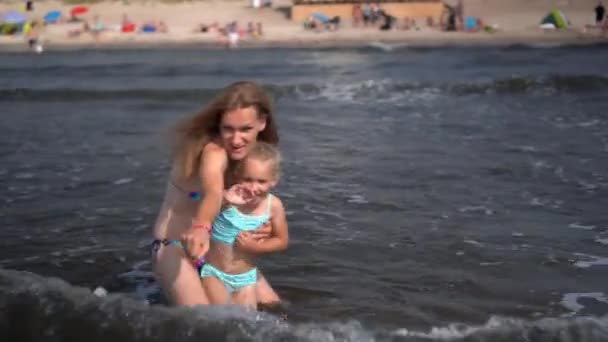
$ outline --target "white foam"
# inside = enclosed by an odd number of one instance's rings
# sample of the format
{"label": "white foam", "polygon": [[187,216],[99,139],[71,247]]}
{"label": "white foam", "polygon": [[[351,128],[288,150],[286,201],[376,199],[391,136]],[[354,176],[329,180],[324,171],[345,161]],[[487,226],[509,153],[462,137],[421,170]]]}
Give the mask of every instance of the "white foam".
{"label": "white foam", "polygon": [[550,168],[551,166],[550,164],[543,160],[537,160],[533,162],[532,166],[537,169],[541,169]]}
{"label": "white foam", "polygon": [[120,185],[130,183],[133,181],[133,178],[122,178],[113,182],[113,184],[118,185]]}
{"label": "white foam", "polygon": [[446,340],[461,339],[481,331],[495,330],[496,329],[505,326],[520,325],[523,323],[514,319],[501,318],[497,317],[491,317],[485,325],[479,326],[474,326],[457,323],[448,324],[450,325],[443,327],[432,327],[429,332],[422,332],[410,331],[404,328],[396,330],[393,334],[400,336],[406,336],[437,340]]}
{"label": "white foam", "polygon": [[142,164],[138,161],[128,156],[126,156],[125,159],[131,165],[134,167],[140,167],[141,165]]}
{"label": "white foam", "polygon": [[484,267],[491,266],[496,266],[501,265],[504,263],[502,262],[482,262],[480,263],[479,264],[479,265]]}
{"label": "white foam", "polygon": [[594,225],[583,225],[579,223],[571,223],[570,225],[569,223],[569,228],[587,230],[592,230],[596,228]]}
{"label": "white foam", "polygon": [[365,204],[369,203],[365,198],[364,196],[353,194],[355,195],[350,195],[347,201],[348,203]]}
{"label": "white foam", "polygon": [[484,206],[465,206],[458,209],[458,211],[462,213],[471,212],[482,212],[486,215],[492,215],[494,212],[490,209]]}
{"label": "white foam", "polygon": [[394,80],[390,79],[382,79],[378,80],[367,80],[351,83],[346,83],[338,81],[332,81],[319,85],[319,93],[305,95],[306,100],[312,100],[323,99],[336,102],[345,102],[357,104],[368,103],[372,98],[374,102],[393,103],[398,103],[402,104],[404,102],[420,104],[431,102],[436,99],[441,92],[439,89],[431,87],[422,87],[414,89],[394,89],[396,84]]}
{"label": "white foam", "polygon": [[581,257],[585,258],[590,260],[580,260],[575,262],[574,265],[575,267],[584,268],[588,268],[594,266],[604,266],[608,265],[608,257],[604,257],[591,255],[582,253],[575,253],[575,255]]}
{"label": "white foam", "polygon": [[589,121],[583,122],[582,122],[575,124],[579,127],[590,127],[595,126],[602,123],[600,120],[597,119]]}
{"label": "white foam", "polygon": [[523,145],[508,145],[507,147],[523,152],[537,152],[538,150],[537,148],[533,146]]}
{"label": "white foam", "polygon": [[585,190],[590,191],[595,190],[600,187],[598,186],[600,185],[596,184],[590,183],[583,180],[578,180],[577,182],[579,186]]}
{"label": "white foam", "polygon": [[479,247],[483,247],[483,244],[475,240],[469,239],[465,239],[467,240],[463,240],[464,243],[472,245]]}
{"label": "white foam", "polygon": [[106,297],[108,293],[106,289],[102,287],[97,287],[92,293],[98,297]]}
{"label": "white foam", "polygon": [[387,52],[391,52],[395,49],[394,48],[392,45],[388,44],[378,41],[373,41],[368,44],[369,47],[377,48],[378,49]]}
{"label": "white foam", "polygon": [[30,179],[34,178],[35,175],[32,173],[22,172],[14,175],[15,178],[18,179]]}
{"label": "white foam", "polygon": [[[577,326],[586,326],[591,325],[600,329],[595,331],[599,334],[585,335],[582,336],[595,336],[590,340],[605,340],[606,334],[604,328],[608,322],[606,317],[599,318],[595,317],[578,317],[573,320],[561,318],[542,318],[534,321],[512,318],[492,316],[484,325],[470,325],[459,323],[453,323],[443,327],[433,327],[427,332],[410,331],[404,328],[393,332],[393,335],[412,337],[420,339],[437,341],[438,340],[447,341],[458,340],[493,341],[493,336],[501,340],[500,336],[509,337],[519,339],[528,340],[528,333],[538,329],[548,336],[569,336],[564,334],[565,329],[570,328],[573,324]],[[518,335],[510,334],[515,331]],[[571,340],[567,338],[562,340]]]}
{"label": "white foam", "polygon": [[599,236],[597,237],[596,237],[594,241],[604,245],[608,245],[608,238],[600,238]]}
{"label": "white foam", "polygon": [[563,296],[560,304],[567,309],[571,311],[571,314],[567,315],[568,316],[574,315],[584,309],[584,306],[579,303],[578,300],[580,298],[590,298],[608,304],[608,297],[604,293],[598,292],[592,292],[588,293],[568,293]]}

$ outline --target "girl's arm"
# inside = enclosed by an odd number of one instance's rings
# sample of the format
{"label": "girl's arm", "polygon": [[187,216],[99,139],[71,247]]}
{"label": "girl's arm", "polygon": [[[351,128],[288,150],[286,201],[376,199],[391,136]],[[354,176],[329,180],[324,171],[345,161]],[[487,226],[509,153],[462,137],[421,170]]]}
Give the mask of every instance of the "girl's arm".
{"label": "girl's arm", "polygon": [[248,252],[256,254],[261,254],[282,251],[288,248],[289,241],[288,226],[284,207],[279,197],[273,196],[271,206],[271,214],[270,223],[272,227],[272,232],[270,237],[260,240],[253,238],[251,234],[240,233],[237,238],[238,243],[242,249]]}

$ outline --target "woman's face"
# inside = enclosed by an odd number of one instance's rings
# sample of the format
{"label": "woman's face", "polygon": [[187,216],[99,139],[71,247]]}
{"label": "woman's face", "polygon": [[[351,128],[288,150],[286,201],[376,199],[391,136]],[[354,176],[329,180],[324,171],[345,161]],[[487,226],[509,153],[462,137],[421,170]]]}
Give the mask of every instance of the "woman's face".
{"label": "woman's face", "polygon": [[230,159],[235,160],[241,160],[246,156],[250,149],[257,140],[258,133],[264,130],[266,125],[266,120],[259,118],[256,109],[252,106],[226,112],[223,116],[220,126],[220,135],[223,146],[226,150]]}

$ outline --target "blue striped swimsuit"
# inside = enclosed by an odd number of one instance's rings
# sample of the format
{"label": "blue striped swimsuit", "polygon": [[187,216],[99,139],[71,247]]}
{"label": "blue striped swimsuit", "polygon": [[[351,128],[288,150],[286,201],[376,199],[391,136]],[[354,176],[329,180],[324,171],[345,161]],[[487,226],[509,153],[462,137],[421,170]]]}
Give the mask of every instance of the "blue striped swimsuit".
{"label": "blue striped swimsuit", "polygon": [[[222,211],[213,223],[212,230],[211,239],[228,245],[233,245],[239,233],[243,231],[251,231],[258,228],[268,221],[270,217],[271,199],[272,195],[268,195],[266,209],[264,214],[257,216],[247,215],[239,212],[237,208],[232,206]],[[254,285],[257,281],[257,267],[240,274],[228,274],[207,263],[203,265],[200,271],[201,278],[210,277],[214,277],[222,281],[227,290],[231,293],[249,285]]]}
{"label": "blue striped swimsuit", "polygon": [[270,217],[271,195],[268,195],[266,209],[264,214],[257,216],[246,215],[240,212],[235,206],[231,206],[220,213],[213,223],[212,228],[212,239],[232,246],[238,234],[243,231],[251,231],[258,228],[268,221]]}

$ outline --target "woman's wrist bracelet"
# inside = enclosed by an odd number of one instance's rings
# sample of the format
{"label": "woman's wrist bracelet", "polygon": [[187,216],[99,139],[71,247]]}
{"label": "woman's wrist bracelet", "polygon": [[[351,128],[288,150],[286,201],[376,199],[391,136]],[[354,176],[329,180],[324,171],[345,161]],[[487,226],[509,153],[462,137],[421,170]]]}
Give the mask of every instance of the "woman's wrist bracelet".
{"label": "woman's wrist bracelet", "polygon": [[207,232],[211,232],[212,228],[211,229],[211,225],[207,224],[193,224],[191,228],[192,229],[203,229],[207,231]]}
{"label": "woman's wrist bracelet", "polygon": [[201,256],[197,258],[196,257],[192,257],[191,260],[196,267],[198,268],[205,264],[205,257],[203,256]]}

